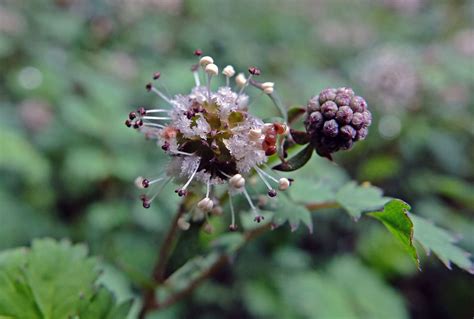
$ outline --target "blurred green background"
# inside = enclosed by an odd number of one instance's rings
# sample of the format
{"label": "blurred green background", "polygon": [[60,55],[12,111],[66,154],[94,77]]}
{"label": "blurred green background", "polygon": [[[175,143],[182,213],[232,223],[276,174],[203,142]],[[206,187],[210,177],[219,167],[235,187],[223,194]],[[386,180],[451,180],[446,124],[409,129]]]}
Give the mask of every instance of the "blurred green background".
{"label": "blurred green background", "polygon": [[[149,210],[142,209],[133,181],[136,176],[154,172],[166,159],[156,146],[122,125],[127,113],[140,105],[156,105],[157,100],[145,92],[144,86],[158,69],[170,95],[190,90],[193,81],[189,68],[196,61],[191,52],[197,48],[214,57],[219,65],[233,64],[238,71],[252,65],[260,66],[263,80],[274,82],[286,105],[301,105],[325,87],[349,86],[366,98],[375,117],[367,140],[358,144],[353,151],[336,155],[337,166],[313,157],[310,166],[295,174],[308,182],[338,185],[349,178],[369,182],[384,189],[387,195],[401,198],[413,205],[413,211],[462,236],[459,246],[474,252],[474,115],[474,2],[416,0],[306,1],[74,0],[0,0],[0,250],[28,244],[34,238],[48,236],[86,243],[108,269],[105,279],[121,299],[139,295],[138,284],[149,277],[157,249],[179,200],[168,192]],[[434,258],[425,258],[420,273],[383,226],[370,220],[355,223],[338,209],[314,213],[314,234],[302,228],[292,233],[284,226],[251,243],[236,257],[235,264],[222,270],[183,302],[152,318],[380,318],[389,308],[394,318],[471,318],[473,314],[474,280],[469,274],[456,268],[450,271]],[[197,230],[187,233],[171,262],[175,269],[194,253],[204,250],[211,237]],[[262,100],[254,112],[264,114],[269,101]]]}

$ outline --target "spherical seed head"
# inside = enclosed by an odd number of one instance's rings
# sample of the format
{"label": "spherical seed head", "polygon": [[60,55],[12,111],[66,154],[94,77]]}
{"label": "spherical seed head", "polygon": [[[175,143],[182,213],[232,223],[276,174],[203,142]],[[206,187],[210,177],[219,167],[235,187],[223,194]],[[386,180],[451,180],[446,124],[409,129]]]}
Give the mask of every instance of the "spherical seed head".
{"label": "spherical seed head", "polygon": [[249,73],[255,76],[257,76],[261,74],[261,72],[259,68],[253,66],[248,68]]}
{"label": "spherical seed head", "polygon": [[209,56],[205,56],[200,59],[199,64],[203,67],[204,67],[210,64],[213,64],[214,62],[213,58]]}
{"label": "spherical seed head", "polygon": [[231,77],[235,75],[235,71],[232,65],[228,65],[223,69],[222,74],[223,74],[227,77]]}
{"label": "spherical seed head", "polygon": [[218,66],[212,63],[205,66],[205,72],[211,76],[216,76],[218,73]]}
{"label": "spherical seed head", "polygon": [[367,135],[369,127],[372,121],[372,116],[367,107],[366,101],[361,96],[356,96],[353,90],[349,88],[341,87],[343,88],[329,88],[324,90],[319,94],[313,97],[308,101],[307,108],[307,115],[304,123],[306,130],[310,136],[310,142],[318,153],[322,156],[330,157],[330,154],[342,150],[350,149],[356,141],[364,139]]}
{"label": "spherical seed head", "polygon": [[201,56],[203,52],[201,51],[203,50],[197,49],[196,49],[193,54],[196,56]]}

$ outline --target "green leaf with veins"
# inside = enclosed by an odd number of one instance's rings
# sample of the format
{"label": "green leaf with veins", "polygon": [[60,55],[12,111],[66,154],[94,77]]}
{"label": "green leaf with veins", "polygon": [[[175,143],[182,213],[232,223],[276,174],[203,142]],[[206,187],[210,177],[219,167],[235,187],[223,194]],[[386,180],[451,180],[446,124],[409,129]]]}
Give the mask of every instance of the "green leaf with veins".
{"label": "green leaf with veins", "polygon": [[[22,248],[4,251],[0,255],[0,316],[10,316],[16,318],[44,319],[48,318],[69,318],[79,314],[79,311],[88,311],[89,306],[99,305],[93,301],[96,295],[96,288],[94,284],[98,276],[96,260],[87,256],[87,251],[84,245],[72,245],[67,241],[58,242],[52,239],[34,240],[31,249]],[[129,308],[125,307],[121,312],[127,314]],[[112,318],[126,318],[118,315]],[[112,294],[107,291],[100,294]],[[115,300],[110,304],[115,307]],[[112,300],[111,295],[106,298]]]}
{"label": "green leaf with veins", "polygon": [[358,185],[352,181],[342,187],[336,194],[336,201],[356,220],[360,217],[363,212],[380,208],[391,199],[383,196],[382,190],[376,187],[368,185]]}
{"label": "green leaf with veins", "polygon": [[307,228],[311,234],[313,230],[313,227],[311,215],[309,211],[305,207],[301,205],[296,203],[284,194],[280,194],[277,199],[276,203],[277,207],[275,208],[272,223],[278,226],[288,222],[291,228],[291,231],[296,231],[302,221]]}
{"label": "green leaf with veins", "polygon": [[408,215],[411,208],[408,204],[398,199],[394,199],[385,205],[382,211],[374,212],[367,214],[382,222],[385,226],[402,245],[419,268],[419,261],[417,253],[413,243],[413,223]]}
{"label": "green leaf with veins", "polygon": [[424,218],[411,214],[410,217],[414,225],[414,239],[422,245],[428,253],[431,251],[451,270],[451,263],[452,263],[474,275],[474,265],[470,258],[470,254],[462,249],[454,245],[457,240],[449,233],[443,229],[436,226]]}

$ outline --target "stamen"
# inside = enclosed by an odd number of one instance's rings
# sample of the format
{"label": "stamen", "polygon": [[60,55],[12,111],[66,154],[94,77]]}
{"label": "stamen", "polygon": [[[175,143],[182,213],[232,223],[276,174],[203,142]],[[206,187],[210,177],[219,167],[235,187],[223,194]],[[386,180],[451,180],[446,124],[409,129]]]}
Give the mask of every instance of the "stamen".
{"label": "stamen", "polygon": [[243,192],[251,208],[252,212],[256,215],[257,215],[257,209],[254,205],[246,189],[244,187]]}
{"label": "stamen", "polygon": [[150,83],[148,83],[146,87],[148,91],[152,91],[164,100],[169,104],[172,105],[171,102],[168,97],[154,86]]}
{"label": "stamen", "polygon": [[170,150],[169,152],[173,154],[180,155],[189,156],[193,156],[196,154],[192,153],[188,153],[177,150]]}
{"label": "stamen", "polygon": [[200,80],[198,70],[197,68],[196,71],[193,71],[193,75],[195,83],[195,86],[198,87],[200,86]]}
{"label": "stamen", "polygon": [[183,187],[181,189],[177,190],[177,192],[180,197],[186,195],[186,189],[192,181],[199,168],[200,162],[198,162],[195,169],[190,177]]}
{"label": "stamen", "polygon": [[160,124],[148,122],[144,122],[143,125],[145,126],[156,127],[161,128],[165,128],[166,126]]}
{"label": "stamen", "polygon": [[210,184],[210,178],[207,182],[207,185],[206,198],[209,198],[210,192],[210,187],[211,189]]}
{"label": "stamen", "polygon": [[148,202],[151,203],[161,192],[169,182],[173,179],[172,177],[168,177],[162,185],[161,183],[161,185],[156,192],[150,199]]}
{"label": "stamen", "polygon": [[255,166],[255,169],[259,171],[272,180],[277,183],[279,183],[279,181],[275,178],[257,166]]}
{"label": "stamen", "polygon": [[273,197],[274,197],[278,194],[277,193],[271,186],[265,178],[263,172],[266,176],[266,173],[262,171],[257,169],[257,167],[255,167],[255,170],[264,183],[267,187],[269,191],[268,192],[268,196]]}
{"label": "stamen", "polygon": [[146,115],[147,114],[154,113],[169,113],[170,111],[171,110],[161,109],[148,109],[150,110],[145,110]]}
{"label": "stamen", "polygon": [[231,231],[235,231],[237,230],[237,226],[235,222],[235,215],[234,208],[233,204],[232,197],[230,190],[228,191],[229,199],[229,203],[231,214],[231,223],[229,226],[229,230]]}
{"label": "stamen", "polygon": [[171,118],[169,117],[164,117],[148,116],[143,116],[142,119],[155,120],[171,120]]}

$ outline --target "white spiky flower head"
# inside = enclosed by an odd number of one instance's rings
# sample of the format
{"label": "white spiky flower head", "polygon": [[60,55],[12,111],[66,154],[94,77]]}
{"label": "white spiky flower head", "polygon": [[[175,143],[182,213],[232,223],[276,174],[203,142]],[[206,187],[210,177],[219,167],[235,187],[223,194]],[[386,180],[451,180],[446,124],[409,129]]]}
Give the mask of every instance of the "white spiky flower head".
{"label": "white spiky flower head", "polygon": [[[219,87],[216,91],[211,90],[211,79],[218,78],[218,67],[211,56],[203,56],[192,68],[196,86],[188,93],[168,97],[156,86],[151,83],[146,85],[147,90],[156,93],[169,107],[148,109],[141,107],[135,112],[131,112],[125,124],[142,132],[149,138],[157,139],[157,143],[171,158],[165,173],[157,178],[138,177],[135,182],[139,188],[150,190],[157,187],[152,196],[142,195],[143,206],[147,208],[170,180],[183,184],[175,192],[180,196],[185,196],[190,185],[201,183],[206,186],[206,194],[196,205],[203,214],[211,213],[218,202],[211,200],[213,187],[220,185],[227,185],[230,197],[242,193],[247,200],[258,222],[263,219],[246,189],[246,177],[255,173],[260,177],[268,189],[268,195],[273,198],[277,192],[270,184],[275,184],[278,189],[285,190],[290,186],[287,179],[277,179],[260,166],[265,166],[269,156],[277,153],[287,126],[283,123],[266,123],[249,113],[249,98],[244,92],[247,86],[252,85],[269,95],[273,94],[273,82],[259,83],[252,78],[261,74],[257,67],[250,67],[248,78],[241,74],[237,78],[237,89],[231,89],[228,79],[235,74],[233,67],[227,66],[223,71],[227,85]],[[231,205],[232,220],[230,230],[236,229],[233,205]],[[188,227],[187,220],[182,219],[180,228],[184,229]],[[154,81],[160,79],[161,74],[157,71],[153,76]],[[197,50],[193,53],[200,58],[202,51]],[[201,79],[204,74],[206,84],[201,86]]]}

